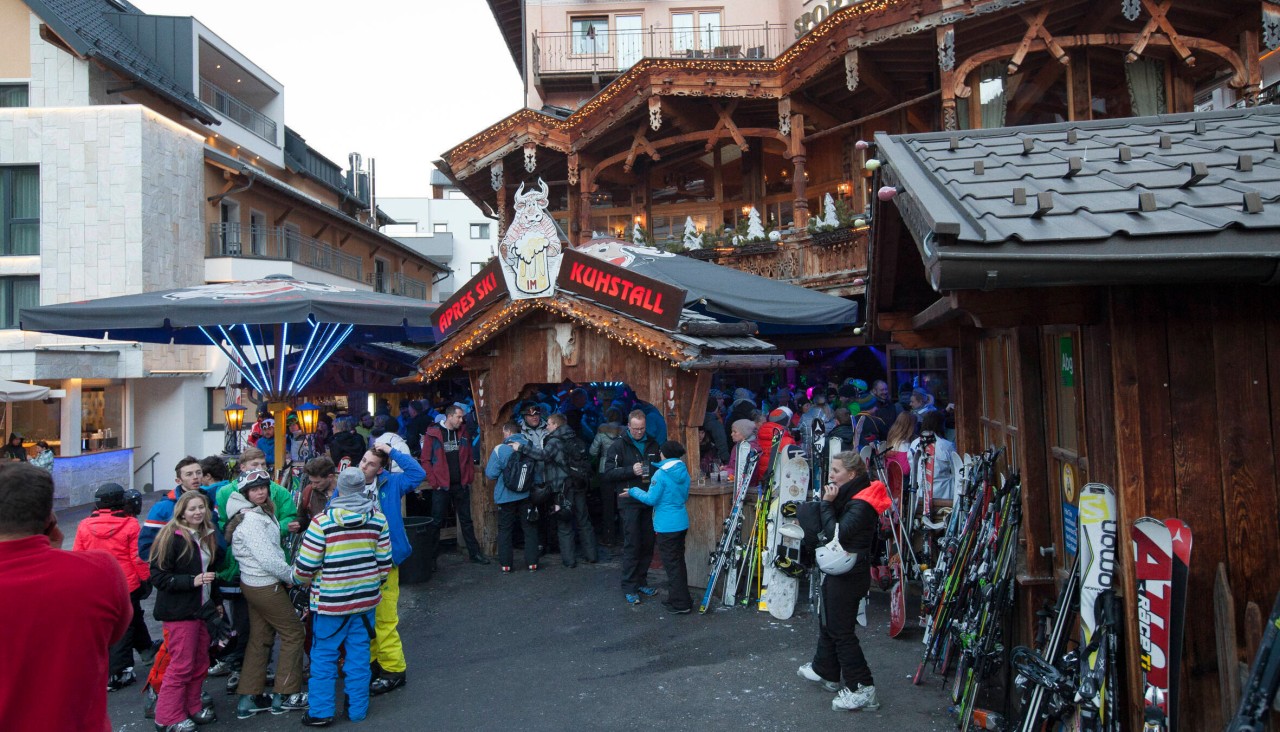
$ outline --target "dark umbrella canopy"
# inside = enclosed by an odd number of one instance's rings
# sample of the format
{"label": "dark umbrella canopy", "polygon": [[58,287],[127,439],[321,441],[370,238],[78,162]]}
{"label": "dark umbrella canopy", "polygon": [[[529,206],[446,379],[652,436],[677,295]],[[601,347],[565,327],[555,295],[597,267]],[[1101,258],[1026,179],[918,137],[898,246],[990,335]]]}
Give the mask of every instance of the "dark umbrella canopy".
{"label": "dark umbrella canopy", "polygon": [[760,323],[762,332],[820,330],[832,330],[856,324],[858,316],[858,304],[845,299],[715,264],[612,238],[596,238],[585,243],[580,251],[633,271],[674,285],[687,291],[685,307]]}
{"label": "dark umbrella canopy", "polygon": [[392,295],[321,283],[305,282],[279,274],[259,280],[232,282],[23,309],[19,315],[21,329],[87,338],[195,345],[210,345],[208,333],[219,334],[219,328],[254,332],[289,324],[288,340],[291,345],[305,345],[314,324],[348,324],[354,326],[348,339],[359,342],[413,340],[431,340],[430,316],[437,304]]}

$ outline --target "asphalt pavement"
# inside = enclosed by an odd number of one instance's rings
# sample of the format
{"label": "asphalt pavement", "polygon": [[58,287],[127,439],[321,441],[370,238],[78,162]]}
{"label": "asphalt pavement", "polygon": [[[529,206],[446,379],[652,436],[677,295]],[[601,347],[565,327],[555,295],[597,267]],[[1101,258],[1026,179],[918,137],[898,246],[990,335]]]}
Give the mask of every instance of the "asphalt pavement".
{"label": "asphalt pavement", "polygon": [[[910,629],[897,639],[887,638],[887,595],[876,591],[871,598],[868,627],[861,633],[882,706],[877,712],[837,712],[829,708],[833,695],[798,677],[795,669],[812,657],[816,634],[815,621],[803,608],[788,622],[752,609],[718,609],[705,615],[668,615],[656,597],[632,608],[622,600],[617,560],[565,569],[554,554],[543,557],[542,570],[501,575],[496,565],[474,566],[455,553],[440,557],[440,572],[427,584],[401,587],[400,628],[408,661],[407,686],[373,700],[365,723],[340,722],[335,728],[385,730],[553,730],[726,729],[811,730],[839,727],[852,729],[947,730],[955,727],[945,712],[946,694],[939,679],[918,687],[909,683],[922,651],[919,630]],[[213,695],[220,720],[207,730],[300,730],[301,712],[236,720],[233,696],[226,696],[225,677],[208,679],[204,688]],[[143,718],[140,684],[108,695],[115,730],[152,730],[152,722]],[[650,581],[660,585],[663,572],[654,569]]]}

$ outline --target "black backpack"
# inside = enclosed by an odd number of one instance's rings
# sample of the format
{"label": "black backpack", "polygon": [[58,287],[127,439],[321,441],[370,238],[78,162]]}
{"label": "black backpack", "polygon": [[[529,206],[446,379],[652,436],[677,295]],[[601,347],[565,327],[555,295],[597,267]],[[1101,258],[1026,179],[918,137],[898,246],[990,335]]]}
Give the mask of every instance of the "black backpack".
{"label": "black backpack", "polygon": [[513,450],[502,472],[502,481],[505,488],[514,493],[526,493],[533,487],[535,480],[535,461],[529,457],[521,450]]}
{"label": "black backpack", "polygon": [[565,469],[570,479],[581,485],[589,483],[592,472],[592,462],[585,446],[582,441],[575,436],[571,436],[563,441],[565,456]]}

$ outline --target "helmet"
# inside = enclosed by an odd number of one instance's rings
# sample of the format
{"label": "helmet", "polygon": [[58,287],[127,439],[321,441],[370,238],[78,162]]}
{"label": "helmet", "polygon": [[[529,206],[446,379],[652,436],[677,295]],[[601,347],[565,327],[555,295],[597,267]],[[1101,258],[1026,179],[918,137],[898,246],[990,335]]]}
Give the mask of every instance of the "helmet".
{"label": "helmet", "polygon": [[98,509],[116,509],[123,508],[125,504],[125,491],[123,487],[115,483],[106,483],[97,488],[94,494],[95,504]]}
{"label": "helmet", "polygon": [[832,540],[826,544],[819,546],[816,550],[816,559],[819,567],[823,573],[830,575],[840,575],[849,572],[859,559],[857,554],[845,551],[839,541],[837,524]]}
{"label": "helmet", "polygon": [[127,514],[133,516],[137,516],[141,514],[142,506],[142,494],[138,491],[134,489],[127,489],[124,493],[124,507]]}

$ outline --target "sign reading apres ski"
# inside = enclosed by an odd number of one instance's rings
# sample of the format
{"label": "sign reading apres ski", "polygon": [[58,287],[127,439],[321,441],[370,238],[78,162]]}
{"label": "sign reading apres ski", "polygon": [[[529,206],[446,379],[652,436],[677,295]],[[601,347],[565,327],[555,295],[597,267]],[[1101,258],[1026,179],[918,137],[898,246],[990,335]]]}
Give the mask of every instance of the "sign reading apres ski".
{"label": "sign reading apres ski", "polygon": [[485,307],[507,293],[506,283],[502,277],[498,260],[493,259],[459,290],[431,314],[437,341],[454,332],[463,324],[469,321]]}

